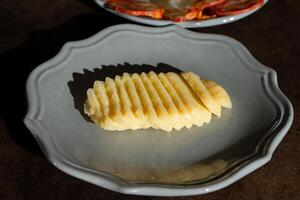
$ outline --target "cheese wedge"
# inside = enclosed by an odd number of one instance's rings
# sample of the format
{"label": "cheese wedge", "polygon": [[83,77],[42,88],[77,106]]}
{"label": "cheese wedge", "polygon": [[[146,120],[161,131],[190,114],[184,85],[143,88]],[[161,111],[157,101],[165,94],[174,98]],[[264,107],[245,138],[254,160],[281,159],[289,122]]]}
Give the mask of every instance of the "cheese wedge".
{"label": "cheese wedge", "polygon": [[228,94],[224,88],[213,81],[209,80],[203,80],[203,82],[205,86],[209,92],[218,103],[223,107],[227,108],[231,108],[232,106],[232,104],[230,98]]}
{"label": "cheese wedge", "polygon": [[84,110],[94,122],[106,130],[116,131],[144,129],[149,128],[160,129],[169,132],[173,130],[180,130],[185,127],[189,129],[194,125],[199,126],[210,122],[213,114],[219,117],[221,116],[221,107],[231,108],[232,106],[229,96],[225,89],[213,81],[207,80],[203,80],[197,75],[191,72],[184,72],[180,74],[172,72],[155,74],[153,71],[148,73],[134,74],[125,73],[121,76],[117,76],[113,79],[108,77],[104,81],[95,81],[93,87],[87,90],[87,99],[84,105]]}
{"label": "cheese wedge", "polygon": [[179,112],[177,108],[167,90],[160,81],[157,75],[157,74],[152,71],[149,74],[148,72],[148,77],[151,82],[151,83],[157,92],[157,93],[170,117],[170,119],[169,119],[172,127],[173,127],[177,130],[179,130],[185,126],[185,124],[183,118]]}
{"label": "cheese wedge", "polygon": [[122,116],[123,114],[124,119],[133,130],[142,128],[142,122],[137,119],[134,115],[132,111],[132,105],[127,92],[124,85],[122,80],[120,76],[116,76],[115,79],[116,87],[120,101],[120,105]]}
{"label": "cheese wedge", "polygon": [[182,120],[183,125],[189,129],[191,128],[194,123],[194,121],[193,117],[189,111],[186,107],[181,98],[176,91],[173,86],[169,81],[165,75],[164,73],[160,73],[158,76],[161,82],[169,94],[181,115],[183,120]]}
{"label": "cheese wedge", "polygon": [[100,118],[99,119],[98,124],[101,126],[106,127],[106,129],[119,130],[125,130],[125,127],[121,126],[118,122],[113,121],[109,115],[110,111],[110,104],[111,104],[107,96],[106,89],[103,82],[101,81],[96,81],[95,80],[93,89],[97,97],[98,101],[101,106],[102,116],[104,117]]}
{"label": "cheese wedge", "polygon": [[209,123],[211,119],[211,113],[202,105],[201,104],[193,91],[188,85],[186,82],[180,75],[173,72],[170,72],[166,74],[166,75],[168,79],[174,87],[182,99],[187,108],[192,115],[195,120],[195,124],[199,126],[201,126],[204,122]]}
{"label": "cheese wedge", "polygon": [[219,117],[221,116],[221,105],[217,103],[217,102],[211,95],[208,90],[205,86],[201,80],[199,76],[191,72],[185,72],[181,74],[187,82],[192,89],[197,95],[206,108],[214,114]]}
{"label": "cheese wedge", "polygon": [[142,104],[146,111],[146,115],[149,121],[149,122],[153,128],[160,129],[167,131],[171,131],[171,128],[166,124],[162,121],[160,120],[157,114],[153,105],[154,103],[151,99],[147,90],[142,80],[139,75],[140,74],[134,73],[131,77],[133,82],[134,82],[136,89],[137,87],[137,92],[139,95],[139,96],[141,99]]}
{"label": "cheese wedge", "polygon": [[143,128],[149,128],[150,126],[149,122],[146,116],[145,117],[145,112],[146,112],[143,106],[142,105],[140,98],[138,94],[135,86],[129,74],[128,73],[124,73],[122,77],[122,80],[125,88],[128,94],[130,100],[132,104],[132,111],[137,119],[140,121],[142,125],[140,126]]}

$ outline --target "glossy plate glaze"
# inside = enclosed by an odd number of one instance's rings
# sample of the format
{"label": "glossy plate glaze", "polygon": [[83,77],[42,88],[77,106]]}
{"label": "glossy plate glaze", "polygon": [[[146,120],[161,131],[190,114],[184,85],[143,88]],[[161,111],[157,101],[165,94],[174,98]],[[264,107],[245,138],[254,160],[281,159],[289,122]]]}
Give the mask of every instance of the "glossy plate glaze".
{"label": "glossy plate glaze", "polygon": [[[105,2],[105,0],[94,0],[98,5],[107,10],[117,15],[130,20],[140,23],[155,26],[163,26],[175,24],[187,28],[193,28],[208,27],[213,26],[230,23],[241,19],[248,16],[263,7],[263,6],[246,13],[235,15],[220,17],[199,21],[201,20],[195,21],[178,22],[174,22],[169,20],[158,20],[145,17],[139,17],[130,15],[123,13],[117,12],[104,6]],[[269,1],[268,0],[264,0],[264,4],[265,4]]]}
{"label": "glossy plate glaze", "polygon": [[[128,194],[162,196],[178,196],[202,194],[221,189],[233,183],[268,162],[277,146],[289,129],[293,119],[293,106],[278,87],[275,71],[261,64],[253,58],[243,45],[231,38],[219,35],[194,33],[178,26],[172,26],[160,28],[153,28],[134,25],[120,25],[106,29],[87,39],[65,44],[57,56],[36,68],[31,74],[27,83],[27,92],[29,104],[28,113],[24,120],[27,126],[35,137],[46,156],[56,167],[70,175],[111,190]],[[205,78],[213,80],[226,88],[231,97],[233,106],[231,110],[223,109],[221,118],[213,117],[211,123],[203,126],[169,133],[153,129],[117,132],[104,131],[89,120],[83,112],[83,103],[86,97],[86,89],[92,86],[94,80],[127,72],[152,71],[192,71]]]}

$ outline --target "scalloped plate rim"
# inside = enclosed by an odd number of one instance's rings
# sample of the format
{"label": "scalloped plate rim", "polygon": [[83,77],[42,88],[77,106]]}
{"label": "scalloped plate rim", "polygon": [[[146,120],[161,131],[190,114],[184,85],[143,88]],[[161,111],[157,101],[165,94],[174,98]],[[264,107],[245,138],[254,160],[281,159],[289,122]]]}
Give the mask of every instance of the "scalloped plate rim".
{"label": "scalloped plate rim", "polygon": [[[280,142],[286,134],[292,123],[294,114],[292,105],[288,99],[278,87],[276,72],[258,62],[242,44],[231,38],[223,35],[197,33],[190,31],[178,26],[170,26],[158,28],[153,28],[136,25],[125,24],[110,27],[103,30],[93,36],[86,39],[74,42],[69,42],[65,44],[56,56],[35,68],[30,74],[26,84],[26,88],[28,103],[28,112],[23,121],[36,139],[46,157],[54,166],[68,174],[94,184],[113,191],[127,194],[157,196],[185,196],[209,193],[221,189],[230,185],[268,162],[271,158],[273,153]],[[40,121],[39,116],[43,108],[39,108],[38,92],[37,91],[38,84],[35,84],[41,76],[51,69],[55,71],[55,65],[66,58],[72,51],[73,48],[86,47],[97,43],[110,35],[119,31],[134,31],[146,34],[175,32],[183,37],[188,37],[193,39],[214,38],[231,46],[232,50],[239,49],[240,54],[245,57],[239,59],[248,59],[248,62],[252,62],[250,71],[257,73],[263,73],[267,78],[268,83],[267,87],[273,86],[273,90],[269,88],[268,91],[281,110],[280,114],[281,118],[279,125],[281,125],[280,129],[274,133],[274,137],[270,139],[266,151],[244,166],[242,166],[228,177],[218,182],[208,185],[187,185],[183,187],[174,185],[150,184],[139,184],[129,183],[109,174],[78,165],[69,161],[60,155],[58,151],[47,132]]]}

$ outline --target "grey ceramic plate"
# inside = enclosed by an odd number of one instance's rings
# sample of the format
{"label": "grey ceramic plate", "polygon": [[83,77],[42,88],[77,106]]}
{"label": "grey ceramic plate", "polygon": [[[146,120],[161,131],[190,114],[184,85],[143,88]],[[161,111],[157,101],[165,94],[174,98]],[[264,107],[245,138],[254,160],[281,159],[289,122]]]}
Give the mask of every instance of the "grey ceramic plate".
{"label": "grey ceramic plate", "polygon": [[[174,24],[188,28],[193,28],[206,27],[219,25],[233,22],[241,19],[248,16],[253,13],[262,8],[262,6],[249,12],[241,14],[229,16],[220,17],[206,20],[199,21],[193,21],[181,22],[179,23],[168,20],[158,20],[145,17],[138,17],[118,12],[116,12],[104,6],[106,0],[94,0],[98,5],[107,10],[117,15],[130,20],[140,23],[155,26],[164,26]],[[264,4],[265,4],[269,1],[268,0],[264,0]]]}
{"label": "grey ceramic plate", "polygon": [[[172,26],[161,28],[152,28],[133,25],[119,25],[104,30],[85,40],[65,44],[57,56],[36,68],[31,74],[27,83],[27,92],[29,103],[29,111],[24,121],[38,142],[46,156],[55,166],[68,174],[97,185],[120,193],[160,196],[177,196],[201,194],[211,192],[226,187],[269,161],[275,149],[290,127],[293,119],[293,110],[290,102],[278,88],[275,71],[262,65],[252,57],[245,47],[233,39],[219,35],[194,33],[177,26]],[[231,110],[223,109],[222,118],[213,118],[211,123],[202,127],[194,127],[190,130],[175,131],[168,133],[152,129],[136,131],[112,132],[105,131],[89,121],[82,111],[87,88],[92,86],[93,81],[124,72],[145,71],[149,70],[162,71],[192,71],[208,79],[215,80],[227,89],[231,97],[233,105]]]}

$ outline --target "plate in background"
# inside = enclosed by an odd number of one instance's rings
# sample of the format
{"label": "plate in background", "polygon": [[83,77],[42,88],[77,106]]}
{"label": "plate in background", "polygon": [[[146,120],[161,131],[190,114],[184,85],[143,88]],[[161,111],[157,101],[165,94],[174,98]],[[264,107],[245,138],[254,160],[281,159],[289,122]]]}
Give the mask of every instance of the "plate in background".
{"label": "plate in background", "polygon": [[[252,57],[245,47],[235,40],[221,35],[195,33],[178,26],[172,26],[160,28],[153,28],[134,25],[119,25],[108,28],[85,40],[65,44],[57,56],[36,68],[30,75],[27,84],[27,93],[29,104],[29,109],[24,121],[35,137],[46,156],[55,166],[70,175],[111,190],[128,194],[160,196],[179,196],[201,194],[221,189],[231,184],[260,167],[270,160],[273,152],[290,127],[293,119],[293,109],[290,102],[277,86],[276,71],[262,65]],[[168,133],[152,129],[132,131],[114,132],[105,131],[90,121],[83,112],[83,103],[86,97],[86,90],[92,86],[94,80],[127,72],[151,70],[160,71],[193,71],[202,77],[216,81],[229,92],[233,106],[231,110],[223,109],[221,118],[214,118],[208,125]]]}
{"label": "plate in background", "polygon": [[[118,12],[104,6],[105,2],[105,0],[94,0],[98,5],[107,10],[119,16],[139,23],[155,26],[163,26],[175,24],[186,28],[193,28],[208,27],[213,26],[230,23],[241,19],[248,16],[263,7],[265,5],[263,5],[258,8],[246,13],[235,15],[220,17],[205,20],[201,21],[195,21],[197,20],[182,22],[174,22],[169,20],[153,19],[147,17],[135,16],[129,15],[124,13]],[[264,4],[265,4],[269,1],[268,0],[264,0]]]}

